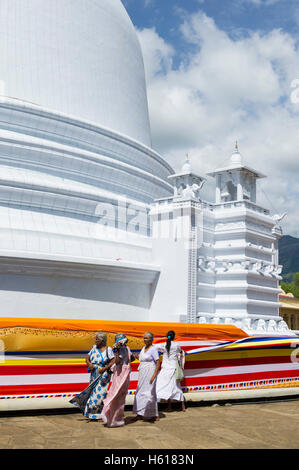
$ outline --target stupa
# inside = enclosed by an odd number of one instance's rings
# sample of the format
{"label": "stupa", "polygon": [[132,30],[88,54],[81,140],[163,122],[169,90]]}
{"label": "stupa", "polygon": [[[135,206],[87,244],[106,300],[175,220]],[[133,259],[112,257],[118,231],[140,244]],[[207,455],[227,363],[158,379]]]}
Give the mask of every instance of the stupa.
{"label": "stupa", "polygon": [[244,164],[236,147],[229,165],[208,174],[216,179],[216,202],[202,201],[201,190],[206,178],[194,174],[189,159],[178,174],[152,147],[142,52],[133,25],[120,0],[29,0],[1,0],[0,31],[0,238],[0,315],[7,317],[189,322],[235,324],[250,333],[288,334],[287,324],[279,317],[278,285],[280,269],[278,262],[277,239],[282,235],[277,219],[256,203],[256,182],[262,175]]}

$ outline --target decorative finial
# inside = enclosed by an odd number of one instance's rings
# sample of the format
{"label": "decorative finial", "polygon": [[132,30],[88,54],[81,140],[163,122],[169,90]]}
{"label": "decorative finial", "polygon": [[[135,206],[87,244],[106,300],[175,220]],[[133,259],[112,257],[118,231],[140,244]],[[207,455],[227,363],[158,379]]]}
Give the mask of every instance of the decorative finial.
{"label": "decorative finial", "polygon": [[241,164],[242,162],[242,158],[239,152],[238,143],[238,142],[236,139],[234,150],[231,157],[231,162],[235,164]]}
{"label": "decorative finial", "polygon": [[185,173],[189,173],[191,172],[191,168],[190,159],[188,153],[186,153],[186,160],[182,168],[182,171]]}

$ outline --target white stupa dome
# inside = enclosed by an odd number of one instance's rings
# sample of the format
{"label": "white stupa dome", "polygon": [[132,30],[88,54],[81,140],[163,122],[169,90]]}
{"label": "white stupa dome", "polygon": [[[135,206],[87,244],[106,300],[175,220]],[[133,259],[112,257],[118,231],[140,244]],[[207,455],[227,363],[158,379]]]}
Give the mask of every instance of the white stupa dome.
{"label": "white stupa dome", "polygon": [[[156,199],[171,196],[173,189],[167,178],[173,171],[169,164],[150,147],[150,134],[143,58],[135,30],[120,0],[0,0],[0,236],[5,256],[24,259],[26,276],[28,272],[27,260],[47,266],[49,261],[68,266],[62,290],[65,299],[69,272],[73,276],[77,269],[74,263],[90,263],[98,267],[119,259],[127,263],[144,263],[150,256],[150,231],[148,216],[152,202]],[[20,286],[26,284],[29,292],[35,293],[28,309],[29,315],[42,312],[36,280],[24,281],[20,279]],[[97,297],[92,287],[81,282],[78,287],[82,299]],[[53,292],[51,282],[44,279],[40,292]],[[19,281],[14,279],[14,290]],[[128,276],[126,271],[120,278]]]}
{"label": "white stupa dome", "polygon": [[150,132],[143,60],[140,46],[135,30],[120,0],[0,0],[0,95],[25,101],[84,120],[90,121],[134,139],[146,145],[150,145]]}

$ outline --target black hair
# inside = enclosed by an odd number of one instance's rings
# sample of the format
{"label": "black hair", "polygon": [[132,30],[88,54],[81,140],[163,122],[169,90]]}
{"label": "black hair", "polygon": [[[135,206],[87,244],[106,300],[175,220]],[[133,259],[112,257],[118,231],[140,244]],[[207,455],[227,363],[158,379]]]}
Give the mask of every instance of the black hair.
{"label": "black hair", "polygon": [[172,330],[170,330],[167,334],[166,350],[167,350],[168,355],[169,355],[171,343],[171,341],[173,341],[175,337],[175,332]]}

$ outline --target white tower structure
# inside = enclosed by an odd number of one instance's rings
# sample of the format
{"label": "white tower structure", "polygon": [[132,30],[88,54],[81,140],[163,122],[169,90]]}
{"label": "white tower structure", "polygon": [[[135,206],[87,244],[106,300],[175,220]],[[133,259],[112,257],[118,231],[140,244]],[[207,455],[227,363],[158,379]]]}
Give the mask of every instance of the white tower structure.
{"label": "white tower structure", "polygon": [[[277,224],[277,216],[272,217],[268,210],[256,205],[256,181],[265,176],[245,165],[236,145],[228,166],[212,171],[209,175],[216,178],[216,192],[215,203],[208,203],[200,199],[200,190],[204,182],[203,177],[193,175],[189,159],[184,165],[181,173],[169,176],[174,183],[174,193],[172,197],[158,200],[151,212],[153,224],[153,250],[154,260],[159,260],[162,265],[161,275],[157,289],[157,296],[152,305],[152,313],[156,320],[163,314],[176,313],[178,321],[220,324],[233,324],[252,334],[263,334],[288,333],[288,327],[279,315],[279,285],[281,268],[278,264],[278,240],[282,233],[281,229]],[[160,295],[160,289],[167,291],[167,296]]]}
{"label": "white tower structure", "polygon": [[231,157],[230,165],[216,170],[208,174],[216,178],[216,193],[215,204],[213,208],[215,224],[213,254],[215,262],[215,291],[214,322],[221,321],[224,317],[226,322],[233,322],[246,330],[271,331],[283,331],[287,328],[279,316],[279,304],[278,300],[281,266],[278,265],[278,240],[282,233],[275,220],[270,214],[268,210],[256,205],[256,181],[265,176],[245,165],[236,145],[235,150]]}
{"label": "white tower structure", "polygon": [[198,197],[205,179],[193,173],[189,159],[187,159],[180,173],[167,177],[173,182],[174,188],[173,197],[158,199],[151,209],[153,261],[161,265],[161,271],[158,283],[156,287],[156,293],[151,305],[151,321],[158,321],[161,316],[167,321],[181,321],[193,323],[197,323],[197,265],[198,249],[202,244],[203,230],[203,215],[202,204]]}

